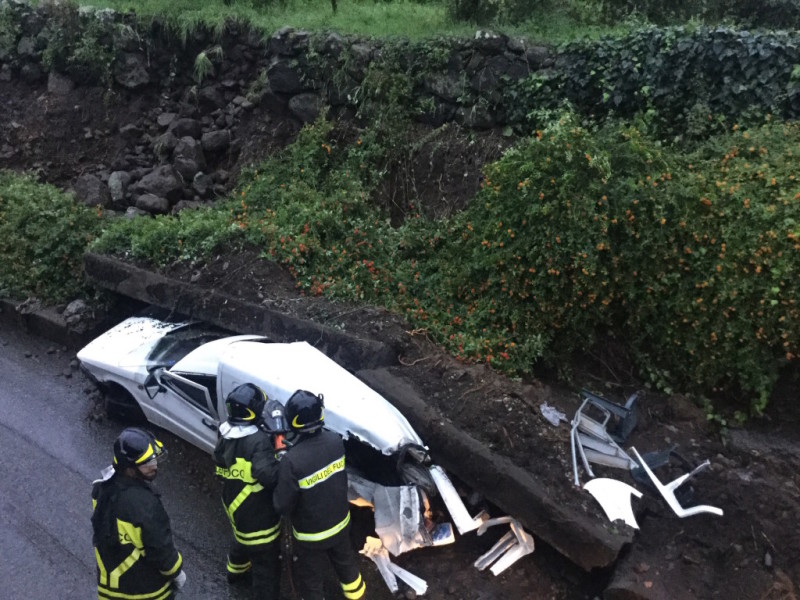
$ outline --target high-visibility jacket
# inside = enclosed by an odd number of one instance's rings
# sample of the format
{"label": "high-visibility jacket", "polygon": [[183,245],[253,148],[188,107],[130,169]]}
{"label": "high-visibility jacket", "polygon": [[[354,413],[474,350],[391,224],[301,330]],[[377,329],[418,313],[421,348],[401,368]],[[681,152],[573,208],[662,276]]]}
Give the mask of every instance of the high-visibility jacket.
{"label": "high-visibility jacket", "polygon": [[291,516],[294,538],[300,543],[314,544],[318,548],[332,547],[348,530],[350,515],[347,494],[344,447],[341,437],[335,433],[322,429],[312,434],[301,434],[296,444],[290,448],[280,462],[278,483],[274,496],[275,506],[279,513]]}
{"label": "high-visibility jacket", "polygon": [[92,517],[93,535],[97,567],[98,596],[100,600],[164,600],[171,597],[173,579],[181,573],[182,557],[174,545],[169,518],[161,502],[159,495],[148,482],[118,473],[106,480],[95,482],[92,489],[93,513]]}
{"label": "high-visibility jacket", "polygon": [[231,523],[236,541],[247,546],[256,546],[277,541],[280,533],[280,517],[272,504],[272,494],[277,481],[278,465],[270,436],[255,426],[231,426],[224,422],[220,428],[220,436],[214,452],[217,475],[223,480],[222,501]]}

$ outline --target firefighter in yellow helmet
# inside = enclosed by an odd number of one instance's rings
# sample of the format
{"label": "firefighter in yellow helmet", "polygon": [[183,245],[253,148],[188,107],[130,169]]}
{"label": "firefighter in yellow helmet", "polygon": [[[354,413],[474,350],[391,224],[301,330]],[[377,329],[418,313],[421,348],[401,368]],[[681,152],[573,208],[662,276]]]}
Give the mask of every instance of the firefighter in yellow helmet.
{"label": "firefighter in yellow helmet", "polygon": [[186,582],[186,576],[182,568],[182,557],[174,545],[169,518],[152,483],[156,476],[159,461],[163,461],[166,451],[161,443],[149,432],[138,428],[126,428],[114,442],[114,464],[103,472],[103,477],[93,483],[92,494],[94,512],[92,516],[93,540],[97,564],[97,587],[99,600],[171,600]]}
{"label": "firefighter in yellow helmet", "polygon": [[344,446],[340,435],[324,429],[323,396],[299,389],[290,397],[285,408],[285,418],[292,431],[298,435],[280,462],[278,484],[273,498],[277,512],[291,517],[295,549],[298,559],[296,572],[302,575],[295,579],[304,600],[323,600],[323,576],[326,561],[330,561],[338,577],[344,597],[351,600],[364,598],[365,586],[357,562],[358,558],[349,540],[350,516],[347,494],[347,477],[345,471]]}
{"label": "firefighter in yellow helmet", "polygon": [[278,465],[271,435],[265,431],[264,412],[269,400],[265,392],[256,385],[248,383],[236,387],[226,398],[228,418],[219,428],[220,435],[214,453],[217,475],[222,479],[222,501],[232,526],[233,536],[227,555],[227,578],[230,583],[251,584],[254,561],[265,568],[265,580],[258,582],[268,600],[279,600],[280,564],[279,560],[281,520],[272,503],[272,495],[277,481]]}

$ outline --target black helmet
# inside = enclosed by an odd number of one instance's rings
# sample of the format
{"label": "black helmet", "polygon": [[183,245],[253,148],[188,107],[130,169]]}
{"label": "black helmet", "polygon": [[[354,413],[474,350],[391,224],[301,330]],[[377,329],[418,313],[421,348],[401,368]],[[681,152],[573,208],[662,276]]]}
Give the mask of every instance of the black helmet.
{"label": "black helmet", "polygon": [[238,386],[229,393],[226,400],[226,404],[228,415],[228,422],[235,425],[259,424],[263,417],[263,412],[268,399],[266,393],[260,388],[253,384],[248,383]]}
{"label": "black helmet", "polygon": [[324,404],[322,395],[316,395],[304,390],[297,390],[288,400],[285,407],[285,417],[293,431],[298,432],[313,432],[320,428],[324,422]]}
{"label": "black helmet", "polygon": [[116,470],[123,470],[129,467],[137,467],[145,464],[154,459],[163,459],[166,455],[166,450],[163,445],[152,433],[140,428],[125,428],[114,442],[114,466]]}

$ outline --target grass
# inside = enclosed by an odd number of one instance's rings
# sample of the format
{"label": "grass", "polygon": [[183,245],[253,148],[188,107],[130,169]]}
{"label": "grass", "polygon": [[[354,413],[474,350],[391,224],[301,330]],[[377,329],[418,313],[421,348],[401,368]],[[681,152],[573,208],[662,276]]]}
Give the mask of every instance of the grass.
{"label": "grass", "polygon": [[[100,0],[81,3],[86,5],[113,9],[124,12],[130,10],[145,18],[158,16],[165,19],[180,31],[186,33],[204,23],[219,31],[226,19],[231,18],[250,23],[269,34],[283,26],[315,31],[326,30],[379,38],[403,38],[418,40],[441,36],[454,37],[473,37],[479,27],[473,23],[453,22],[447,14],[444,3],[431,1],[422,3],[397,0],[390,2],[378,2],[371,0],[347,0],[338,2],[338,9],[334,15],[329,0],[291,0],[258,6],[245,0],[235,0],[227,7],[222,0],[210,0],[200,3],[193,0]],[[606,35],[620,35],[631,29],[626,25],[611,27],[586,25],[577,21],[561,7],[532,14],[528,20],[508,26],[491,27],[492,29],[546,43],[558,43],[581,38],[594,38]]]}

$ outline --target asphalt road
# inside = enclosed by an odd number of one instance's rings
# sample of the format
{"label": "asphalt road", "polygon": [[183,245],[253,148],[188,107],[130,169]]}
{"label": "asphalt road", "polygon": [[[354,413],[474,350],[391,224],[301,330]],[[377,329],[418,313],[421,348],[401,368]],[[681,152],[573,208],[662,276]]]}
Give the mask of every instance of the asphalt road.
{"label": "asphalt road", "polygon": [[[3,583],[2,597],[9,600],[37,598],[84,599],[94,595],[95,562],[91,539],[91,483],[110,462],[113,441],[125,425],[91,417],[94,406],[85,390],[92,387],[78,371],[66,378],[74,352],[65,352],[47,341],[30,337],[3,323],[0,333],[0,473],[0,579]],[[168,461],[160,468],[157,484],[172,522],[177,545],[184,557],[188,578],[184,598],[229,598],[228,586],[224,579],[225,544],[230,531],[210,476],[199,472],[198,463],[211,469],[210,461],[202,452],[167,434],[160,434],[169,450]]]}
{"label": "asphalt road", "polygon": [[[3,584],[2,598],[10,600],[49,599],[66,600],[92,598],[95,588],[95,565],[91,537],[91,483],[110,462],[113,441],[125,425],[99,417],[92,384],[78,371],[69,368],[76,349],[66,349],[0,322],[0,501],[0,580]],[[171,519],[177,546],[183,555],[188,578],[182,597],[188,600],[244,599],[258,597],[257,591],[232,590],[225,580],[225,553],[230,534],[229,525],[221,507],[210,456],[166,432],[157,432],[169,451],[168,461],[160,466],[157,484]],[[395,562],[429,582],[429,599],[592,598],[586,576],[547,548],[539,548],[498,577],[474,569],[471,564],[507,530],[498,526],[481,538],[469,533],[449,546],[420,549],[395,558]],[[392,598],[372,562],[361,560],[370,600],[387,600]],[[359,547],[374,524],[369,509],[353,509],[355,546]],[[294,598],[285,568],[282,597]],[[325,595],[339,597],[330,572]]]}

